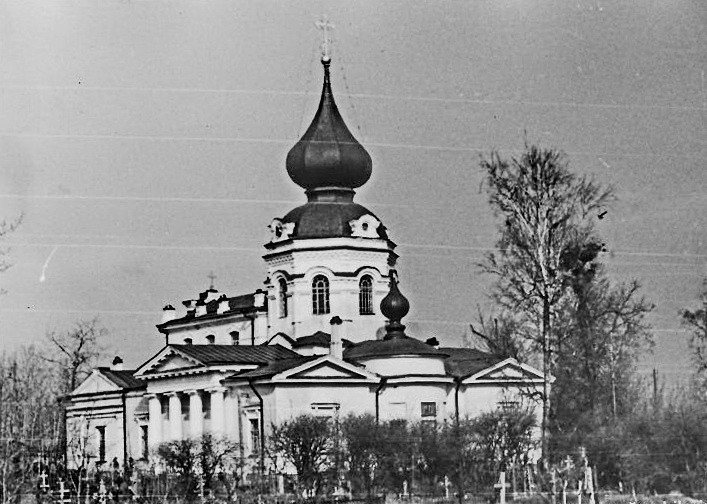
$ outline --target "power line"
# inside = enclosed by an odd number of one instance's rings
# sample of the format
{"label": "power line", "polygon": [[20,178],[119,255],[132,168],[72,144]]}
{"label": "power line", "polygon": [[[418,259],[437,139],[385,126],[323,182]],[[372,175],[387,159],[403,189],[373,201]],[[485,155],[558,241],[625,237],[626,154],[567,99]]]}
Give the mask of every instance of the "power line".
{"label": "power line", "polygon": [[[298,139],[276,139],[245,137],[205,137],[138,135],[113,134],[107,135],[57,134],[23,133],[6,133],[0,133],[0,137],[50,139],[85,139],[108,140],[145,140],[161,142],[198,142],[221,143],[236,142],[274,144],[294,144]],[[368,141],[365,146],[372,147],[457,152],[469,152],[482,153],[491,150],[486,148],[464,146],[458,147],[421,144],[404,144],[373,142]],[[567,155],[597,157],[611,157],[640,158],[664,156],[664,153],[635,153],[631,152],[615,153],[584,151],[565,151]],[[703,153],[693,152],[684,152],[676,153],[672,152],[666,157],[677,157],[681,158],[702,157]],[[501,149],[505,152],[514,153],[522,153],[523,149]]]}
{"label": "power line", "polygon": [[[337,95],[363,99],[441,103],[479,105],[511,105],[542,106],[630,110],[665,110],[707,112],[707,106],[652,104],[587,103],[570,101],[533,100],[497,99],[478,99],[459,97],[453,98],[410,95],[392,95],[380,93],[356,93],[344,92]],[[0,89],[13,90],[62,91],[102,91],[155,93],[155,92],[178,93],[231,94],[285,96],[319,95],[314,91],[299,91],[268,89],[203,88],[136,87],[122,86],[37,86],[2,86]]]}

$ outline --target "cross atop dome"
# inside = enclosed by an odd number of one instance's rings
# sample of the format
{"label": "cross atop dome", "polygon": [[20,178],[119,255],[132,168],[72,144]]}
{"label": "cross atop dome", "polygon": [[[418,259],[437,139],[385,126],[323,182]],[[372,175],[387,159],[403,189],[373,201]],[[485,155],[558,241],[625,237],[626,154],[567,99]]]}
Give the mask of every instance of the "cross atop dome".
{"label": "cross atop dome", "polygon": [[323,40],[322,47],[322,62],[329,61],[331,60],[330,49],[331,42],[330,35],[330,31],[336,27],[329,22],[325,15],[321,20],[316,22],[315,26],[322,31]]}

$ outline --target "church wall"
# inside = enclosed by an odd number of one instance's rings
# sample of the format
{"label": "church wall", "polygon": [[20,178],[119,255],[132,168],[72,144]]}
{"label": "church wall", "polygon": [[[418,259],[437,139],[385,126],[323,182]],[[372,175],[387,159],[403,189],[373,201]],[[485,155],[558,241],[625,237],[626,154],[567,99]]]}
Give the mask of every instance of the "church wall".
{"label": "church wall", "polygon": [[425,417],[425,419],[443,421],[454,413],[454,403],[448,403],[448,385],[442,384],[428,383],[430,384],[408,384],[396,386],[390,385],[383,388],[380,394],[379,405],[379,418],[383,421],[397,419],[407,419],[413,422],[423,420],[423,412],[422,403],[435,403],[435,417]]}
{"label": "church wall", "polygon": [[168,337],[168,344],[185,344],[185,338],[192,338],[192,344],[199,345],[208,344],[207,336],[212,334],[215,338],[214,344],[229,345],[233,344],[231,332],[238,331],[239,345],[250,345],[252,340],[252,322],[254,325],[254,333],[256,344],[266,339],[267,333],[267,313],[259,313],[254,321],[246,317],[230,318],[226,321],[212,321],[203,326],[199,326],[198,318],[194,321],[193,325],[184,329],[180,329],[171,331]]}
{"label": "church wall", "polygon": [[363,362],[368,370],[383,376],[403,376],[410,373],[425,375],[445,375],[444,362],[440,359],[432,359],[426,356],[397,357],[386,357],[367,359]]}
{"label": "church wall", "polygon": [[279,385],[270,396],[266,407],[272,411],[271,420],[276,424],[303,414],[310,414],[328,416],[332,416],[337,413],[341,416],[345,416],[350,413],[357,414],[362,414],[366,413],[375,414],[375,396],[373,392],[375,385],[365,384],[325,384],[319,383],[311,385],[304,384]]}
{"label": "church wall", "polygon": [[[103,434],[105,450],[104,462],[110,463],[115,457],[123,467],[123,405],[121,393],[114,393],[100,397],[75,398],[67,406],[67,462],[70,468],[75,469],[84,462],[90,470],[95,469],[100,455],[100,439]],[[128,393],[125,399],[126,418],[127,456],[137,460],[142,457],[142,442],[140,424],[136,419],[135,411],[142,398],[141,392]]]}

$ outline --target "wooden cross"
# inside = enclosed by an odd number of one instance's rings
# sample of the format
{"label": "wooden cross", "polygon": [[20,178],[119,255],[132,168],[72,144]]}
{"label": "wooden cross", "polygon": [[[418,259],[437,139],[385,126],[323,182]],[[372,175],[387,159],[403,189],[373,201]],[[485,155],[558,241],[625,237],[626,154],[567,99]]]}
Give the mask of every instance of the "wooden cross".
{"label": "wooden cross", "polygon": [[212,270],[207,276],[210,280],[210,289],[213,289],[214,287],[214,282],[217,277],[216,276]]}
{"label": "wooden cross", "polygon": [[315,25],[318,29],[322,30],[323,39],[322,50],[322,61],[328,61],[331,59],[330,52],[330,47],[331,43],[330,36],[330,31],[336,27],[330,23],[326,17],[321,20],[316,22]]}

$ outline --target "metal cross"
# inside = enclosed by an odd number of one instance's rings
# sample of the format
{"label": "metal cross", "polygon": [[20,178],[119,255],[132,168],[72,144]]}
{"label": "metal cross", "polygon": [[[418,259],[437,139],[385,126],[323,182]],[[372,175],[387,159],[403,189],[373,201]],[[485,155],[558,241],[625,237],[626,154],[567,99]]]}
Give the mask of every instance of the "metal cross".
{"label": "metal cross", "polygon": [[331,43],[330,36],[330,31],[336,27],[330,23],[326,17],[323,17],[322,20],[316,22],[315,25],[318,29],[322,30],[323,39],[322,50],[322,59],[326,61],[330,60],[330,47]]}
{"label": "metal cross", "polygon": [[217,278],[213,271],[211,271],[207,277],[211,280],[210,285],[210,289],[213,289],[214,287],[214,280]]}

